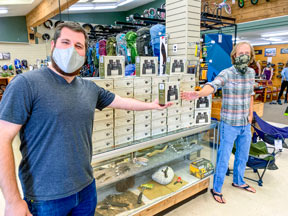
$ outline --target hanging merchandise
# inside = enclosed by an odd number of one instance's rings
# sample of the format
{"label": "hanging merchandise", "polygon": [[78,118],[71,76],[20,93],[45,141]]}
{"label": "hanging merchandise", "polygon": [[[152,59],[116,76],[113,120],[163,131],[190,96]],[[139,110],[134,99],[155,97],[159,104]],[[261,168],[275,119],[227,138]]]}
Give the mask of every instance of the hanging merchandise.
{"label": "hanging merchandise", "polygon": [[90,24],[86,24],[88,23],[82,25],[82,26],[86,32],[87,33],[89,33],[94,29],[92,25]]}
{"label": "hanging merchandise", "polygon": [[56,21],[54,25],[55,29],[58,25],[65,22],[63,21]]}
{"label": "hanging merchandise", "polygon": [[137,49],[139,56],[153,56],[153,53],[151,43],[150,28],[144,27],[142,28],[141,28],[136,32],[137,34],[137,39],[136,41]]}
{"label": "hanging merchandise", "polygon": [[107,56],[116,56],[116,38],[114,37],[110,37],[109,39],[108,37],[106,48]]}
{"label": "hanging merchandise", "polygon": [[28,68],[28,64],[27,60],[23,59],[21,62],[23,69],[27,69]]}
{"label": "hanging merchandise", "polygon": [[165,74],[166,70],[166,66],[168,53],[167,46],[168,48],[168,42],[167,42],[168,40],[166,36],[161,36],[160,39],[160,75],[161,75]]}
{"label": "hanging merchandise", "polygon": [[14,61],[14,65],[16,69],[21,69],[21,67],[22,67],[19,59],[15,59]]}
{"label": "hanging merchandise", "polygon": [[102,56],[106,56],[107,55],[106,48],[106,40],[103,39],[99,41],[99,55]]}
{"label": "hanging merchandise", "polygon": [[50,35],[47,33],[46,33],[42,35],[42,39],[45,41],[50,40]]}
{"label": "hanging merchandise", "polygon": [[158,24],[156,25],[155,25],[150,29],[151,41],[153,53],[154,56],[158,56],[158,60],[160,61],[160,38],[163,36],[165,36],[166,30],[164,25]]}
{"label": "hanging merchandise", "polygon": [[150,18],[154,19],[157,13],[156,14],[156,9],[152,8],[150,8],[149,11],[149,18]]}
{"label": "hanging merchandise", "polygon": [[11,63],[8,67],[9,70],[12,71],[14,70],[14,67]]}
{"label": "hanging merchandise", "polygon": [[135,59],[137,55],[138,57],[137,47],[136,49],[136,44],[137,34],[135,32],[131,31],[130,31],[128,32],[127,32],[125,37],[126,39],[128,50],[128,56],[131,56],[131,63],[134,64],[135,64]]}
{"label": "hanging merchandise", "polygon": [[[231,67],[231,61],[230,54],[232,50],[233,46],[232,41],[232,35],[218,34],[206,34],[205,37],[204,44],[207,48],[207,57],[205,61],[209,62],[208,67],[207,79],[209,83],[210,82],[213,81],[216,76],[223,70],[227,68]],[[221,62],[221,64],[218,63]]]}
{"label": "hanging merchandise", "polygon": [[125,69],[125,76],[134,76],[135,75],[135,71],[136,69],[135,64],[130,64],[126,66]]}
{"label": "hanging merchandise", "polygon": [[117,47],[116,51],[118,56],[125,56],[125,60],[126,64],[129,64],[130,60],[130,56],[128,56],[128,50],[127,46],[126,37],[125,37],[126,35],[121,33],[116,36],[117,46]]}
{"label": "hanging merchandise", "polygon": [[92,76],[94,72],[94,66],[92,52],[93,54],[93,47],[89,47],[87,54],[87,64],[89,65],[88,67],[89,71],[85,71],[88,72],[89,76]]}
{"label": "hanging merchandise", "polygon": [[53,23],[50,19],[48,20],[43,23],[45,27],[45,28],[50,29],[54,28],[53,27]]}

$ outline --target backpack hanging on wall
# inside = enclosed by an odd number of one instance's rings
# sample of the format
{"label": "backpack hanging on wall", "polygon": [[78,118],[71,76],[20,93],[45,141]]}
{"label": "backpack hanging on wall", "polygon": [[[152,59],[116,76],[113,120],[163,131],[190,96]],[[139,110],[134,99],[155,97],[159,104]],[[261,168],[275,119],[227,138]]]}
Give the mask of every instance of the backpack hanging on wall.
{"label": "backpack hanging on wall", "polygon": [[150,32],[151,38],[151,42],[153,53],[154,56],[158,56],[159,61],[160,59],[160,38],[161,36],[165,36],[166,32],[166,29],[164,25],[158,24],[151,27]]}
{"label": "backpack hanging on wall", "polygon": [[139,56],[153,56],[152,46],[151,45],[151,41],[150,28],[144,27],[140,29],[135,33],[137,33],[137,37],[136,41],[137,49]]}
{"label": "backpack hanging on wall", "polygon": [[116,56],[116,38],[114,37],[110,37],[109,39],[108,37],[106,48],[107,56]]}
{"label": "backpack hanging on wall", "polygon": [[100,40],[99,43],[99,55],[102,56],[106,56],[107,55],[106,48],[106,40],[102,39],[104,40]]}
{"label": "backpack hanging on wall", "polygon": [[[135,59],[137,55],[138,57],[137,47],[136,49],[136,44],[137,34],[135,32],[131,31],[129,31],[128,33],[127,31],[125,38],[126,38],[127,46],[129,50],[128,51],[128,55],[129,57],[129,53],[131,57],[131,63],[134,64],[135,64]],[[130,49],[130,53],[129,52]]]}
{"label": "backpack hanging on wall", "polygon": [[129,63],[131,60],[130,56],[128,56],[128,51],[127,44],[125,36],[125,34],[121,33],[116,36],[117,47],[116,48],[116,52],[118,56],[125,56],[125,60],[126,64],[130,64]]}

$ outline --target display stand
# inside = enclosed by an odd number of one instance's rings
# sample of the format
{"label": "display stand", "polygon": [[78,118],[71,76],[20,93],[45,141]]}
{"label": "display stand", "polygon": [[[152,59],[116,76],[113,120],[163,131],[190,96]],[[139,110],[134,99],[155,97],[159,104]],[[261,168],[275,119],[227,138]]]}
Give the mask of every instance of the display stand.
{"label": "display stand", "polygon": [[[92,161],[96,183],[98,198],[98,202],[96,215],[146,215],[154,215],[188,198],[208,189],[212,175],[210,174],[200,179],[190,173],[189,168],[191,161],[200,158],[205,158],[212,162],[215,168],[216,158],[216,151],[218,147],[218,122],[213,121],[211,124],[194,127],[186,128],[163,134],[128,143],[93,156]],[[155,198],[147,197],[143,192],[142,205],[131,209],[128,208],[119,213],[112,212],[118,207],[108,206],[103,200],[120,194],[116,187],[117,183],[132,177],[134,178],[135,184],[127,190],[132,193],[137,197],[140,193],[139,186],[152,181],[150,174],[163,165],[171,167],[173,169],[175,176],[181,176],[185,183],[175,190],[163,195],[155,196]],[[150,158],[146,166],[140,166],[127,161],[139,156],[143,158],[144,152],[154,147],[162,150],[164,146],[169,146],[166,150]],[[117,161],[122,161],[120,166],[129,168],[120,175],[115,175],[116,167],[108,166]],[[174,148],[175,143],[179,145],[184,143],[182,150],[176,151]],[[105,206],[109,210],[103,210]],[[104,175],[105,172],[105,177],[97,178]],[[124,203],[123,198],[120,202]]]}

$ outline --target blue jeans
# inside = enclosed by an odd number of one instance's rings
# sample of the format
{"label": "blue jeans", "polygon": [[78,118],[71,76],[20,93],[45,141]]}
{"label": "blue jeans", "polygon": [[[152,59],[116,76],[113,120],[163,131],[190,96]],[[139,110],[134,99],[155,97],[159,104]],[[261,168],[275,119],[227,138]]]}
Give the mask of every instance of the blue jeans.
{"label": "blue jeans", "polygon": [[230,157],[235,141],[236,149],[233,172],[233,183],[239,185],[245,184],[244,179],[243,180],[247,161],[248,159],[251,142],[251,125],[249,124],[246,126],[232,126],[221,121],[220,126],[220,146],[217,155],[217,160],[215,173],[214,178],[213,188],[215,192],[221,193],[222,188],[224,180],[228,167]]}
{"label": "blue jeans", "polygon": [[97,200],[95,180],[94,178],[93,182],[81,191],[68,197],[54,200],[44,201],[33,200],[29,200],[25,198],[23,199],[26,201],[30,211],[33,216],[67,216],[65,215],[74,216],[94,216]]}

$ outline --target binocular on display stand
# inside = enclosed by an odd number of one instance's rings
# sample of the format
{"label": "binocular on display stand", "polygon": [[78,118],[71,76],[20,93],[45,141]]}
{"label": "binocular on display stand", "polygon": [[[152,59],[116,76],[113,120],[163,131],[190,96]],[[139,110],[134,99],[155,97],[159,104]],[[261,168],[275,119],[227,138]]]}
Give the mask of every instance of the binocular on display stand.
{"label": "binocular on display stand", "polygon": [[196,107],[197,108],[209,108],[209,101],[208,97],[201,97],[197,100]]}
{"label": "binocular on display stand", "polygon": [[148,61],[147,59],[145,60],[144,61],[142,69],[142,74],[155,74],[156,72],[156,66],[154,60],[152,60]]}
{"label": "binocular on display stand", "polygon": [[176,85],[173,86],[175,87],[169,86],[169,89],[167,95],[167,100],[168,102],[176,100],[178,100],[178,90]]}
{"label": "binocular on display stand", "polygon": [[208,116],[207,112],[199,113],[201,112],[199,112],[196,117],[196,124],[201,123],[208,123]]}
{"label": "binocular on display stand", "polygon": [[174,59],[174,61],[172,65],[172,73],[179,72],[184,72],[184,64],[183,60],[176,61],[178,60],[176,59]]}
{"label": "binocular on display stand", "polygon": [[122,66],[119,59],[116,59],[116,62],[111,59],[110,59],[108,64],[107,67],[107,76],[111,76],[122,75]]}

